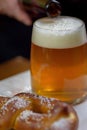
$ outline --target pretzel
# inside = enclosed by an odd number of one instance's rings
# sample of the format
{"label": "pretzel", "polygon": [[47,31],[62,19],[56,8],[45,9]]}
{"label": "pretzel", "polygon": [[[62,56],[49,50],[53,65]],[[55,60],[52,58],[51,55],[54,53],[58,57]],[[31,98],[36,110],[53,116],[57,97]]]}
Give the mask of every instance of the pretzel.
{"label": "pretzel", "polygon": [[36,95],[31,93],[20,93],[10,98],[8,97],[0,97],[0,130],[77,130],[78,124],[78,118],[76,113],[72,106],[69,105],[65,103],[53,98],[49,98],[41,96]]}

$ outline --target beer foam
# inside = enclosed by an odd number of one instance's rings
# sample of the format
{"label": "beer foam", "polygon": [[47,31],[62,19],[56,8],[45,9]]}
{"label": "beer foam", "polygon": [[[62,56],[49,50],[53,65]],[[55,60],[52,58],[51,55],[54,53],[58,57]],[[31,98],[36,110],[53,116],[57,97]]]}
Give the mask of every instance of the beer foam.
{"label": "beer foam", "polygon": [[32,37],[32,42],[36,45],[47,48],[70,48],[74,47],[79,46],[85,43],[87,39],[86,37],[86,33],[85,26],[84,22],[79,19],[72,17],[64,16],[60,16],[56,18],[47,18],[49,17],[42,18],[38,20],[34,23]]}

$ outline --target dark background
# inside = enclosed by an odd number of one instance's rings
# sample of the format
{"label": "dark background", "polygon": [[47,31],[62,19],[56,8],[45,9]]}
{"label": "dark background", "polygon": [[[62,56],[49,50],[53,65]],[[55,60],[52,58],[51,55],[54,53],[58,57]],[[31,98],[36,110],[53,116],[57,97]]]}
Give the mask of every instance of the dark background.
{"label": "dark background", "polygon": [[[0,19],[0,63],[1,63],[17,56],[22,56],[27,58],[30,59],[30,52],[31,40],[32,26],[26,26],[19,22],[6,16],[2,16],[1,14]],[[62,7],[62,15],[64,15],[73,16],[81,19],[85,22],[86,26],[87,29],[87,0],[60,0]],[[41,14],[40,15],[41,17]]]}

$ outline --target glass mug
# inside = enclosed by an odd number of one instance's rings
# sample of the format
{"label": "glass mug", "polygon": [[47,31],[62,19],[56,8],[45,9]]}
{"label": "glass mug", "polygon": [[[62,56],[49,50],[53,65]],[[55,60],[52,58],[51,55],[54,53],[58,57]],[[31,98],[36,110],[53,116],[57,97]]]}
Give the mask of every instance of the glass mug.
{"label": "glass mug", "polygon": [[49,17],[42,18],[36,21],[33,26],[32,35],[31,56],[31,77],[32,91],[40,95],[43,95],[49,97],[53,97],[69,103],[77,103],[81,102],[85,97],[86,99],[87,91],[87,42],[86,31],[84,22],[79,19],[72,17],[64,16],[60,16],[56,18],[47,18]]}

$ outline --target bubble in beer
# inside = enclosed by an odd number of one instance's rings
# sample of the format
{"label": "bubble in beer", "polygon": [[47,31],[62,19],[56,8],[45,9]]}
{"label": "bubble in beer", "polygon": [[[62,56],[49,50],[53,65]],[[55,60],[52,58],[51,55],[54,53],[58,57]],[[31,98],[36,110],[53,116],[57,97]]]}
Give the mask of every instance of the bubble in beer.
{"label": "bubble in beer", "polygon": [[60,15],[61,13],[61,9],[60,2],[57,1],[59,0],[49,0],[46,4],[45,8],[47,13],[48,17],[56,17]]}

